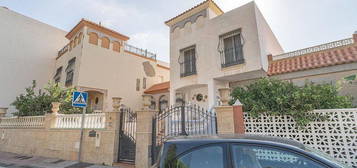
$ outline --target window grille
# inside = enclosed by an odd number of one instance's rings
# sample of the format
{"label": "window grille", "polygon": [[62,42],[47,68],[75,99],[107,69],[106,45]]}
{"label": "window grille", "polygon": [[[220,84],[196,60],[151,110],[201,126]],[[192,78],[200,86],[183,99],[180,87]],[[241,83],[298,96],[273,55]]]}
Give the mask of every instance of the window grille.
{"label": "window grille", "polygon": [[75,66],[75,58],[72,58],[72,59],[68,61],[68,66],[66,68],[66,77],[65,86],[67,87],[72,85],[73,83],[74,72]]}
{"label": "window grille", "polygon": [[58,68],[57,68],[55,76],[54,74],[54,78],[53,78],[55,83],[59,83],[61,79],[62,68],[63,70],[62,66]]}
{"label": "window grille", "polygon": [[181,50],[180,53],[179,64],[180,62],[180,76],[183,77],[192,75],[197,74],[196,67],[196,50],[195,46],[192,46]]}
{"label": "window grille", "polygon": [[222,68],[244,63],[243,46],[243,40],[241,34],[239,30],[237,30],[225,34],[220,36],[219,52],[221,56],[221,64]]}

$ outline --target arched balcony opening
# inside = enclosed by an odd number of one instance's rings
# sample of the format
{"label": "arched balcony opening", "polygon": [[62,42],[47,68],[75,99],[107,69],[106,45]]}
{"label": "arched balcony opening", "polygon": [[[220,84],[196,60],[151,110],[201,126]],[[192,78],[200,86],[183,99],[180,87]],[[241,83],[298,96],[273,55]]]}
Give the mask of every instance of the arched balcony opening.
{"label": "arched balcony opening", "polygon": [[109,48],[110,41],[109,38],[106,37],[102,37],[104,38],[101,38],[101,47],[104,48],[110,49]]}
{"label": "arched balcony opening", "polygon": [[121,44],[119,42],[115,41],[113,43],[113,51],[120,52],[120,48]]}
{"label": "arched balcony opening", "polygon": [[89,43],[91,44],[98,45],[98,35],[96,33],[92,32],[90,32],[89,35]]}

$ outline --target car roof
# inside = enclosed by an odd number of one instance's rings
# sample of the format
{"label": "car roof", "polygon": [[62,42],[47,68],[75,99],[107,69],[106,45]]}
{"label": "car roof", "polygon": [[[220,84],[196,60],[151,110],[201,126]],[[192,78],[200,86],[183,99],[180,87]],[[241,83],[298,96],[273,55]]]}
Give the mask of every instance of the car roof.
{"label": "car roof", "polygon": [[182,136],[169,138],[166,142],[169,143],[181,144],[194,143],[197,145],[200,145],[212,143],[233,142],[249,142],[258,143],[256,142],[262,143],[279,144],[291,146],[304,150],[305,146],[301,143],[297,141],[285,138],[278,137],[272,136],[259,135],[247,134],[231,134],[227,135],[222,135],[200,136]]}

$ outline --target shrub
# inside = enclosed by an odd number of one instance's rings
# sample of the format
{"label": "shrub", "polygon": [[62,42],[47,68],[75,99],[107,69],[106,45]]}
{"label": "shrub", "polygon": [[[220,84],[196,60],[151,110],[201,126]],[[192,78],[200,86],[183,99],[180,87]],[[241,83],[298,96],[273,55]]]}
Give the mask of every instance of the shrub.
{"label": "shrub", "polygon": [[298,125],[299,126],[304,126],[310,122],[319,119],[325,121],[326,117],[317,115],[311,112],[312,110],[317,109],[346,108],[352,107],[352,98],[347,96],[339,96],[337,87],[331,84],[320,84],[306,83],[303,87],[299,87],[290,82],[268,78],[263,78],[245,87],[238,87],[234,89],[231,95],[232,97],[231,103],[235,102],[238,99],[243,105],[244,110],[254,117],[256,117],[264,113],[271,115],[288,115],[294,118]]}
{"label": "shrub", "polygon": [[61,102],[60,111],[63,113],[79,113],[81,110],[78,108],[72,108],[71,103],[72,92],[76,90],[73,88],[64,88],[57,84],[50,82],[47,85],[44,89],[45,90],[39,89],[36,95],[36,81],[34,80],[31,86],[25,89],[25,94],[20,94],[12,104],[19,111],[13,114],[19,116],[34,116],[43,115],[48,112],[51,112],[51,102]]}

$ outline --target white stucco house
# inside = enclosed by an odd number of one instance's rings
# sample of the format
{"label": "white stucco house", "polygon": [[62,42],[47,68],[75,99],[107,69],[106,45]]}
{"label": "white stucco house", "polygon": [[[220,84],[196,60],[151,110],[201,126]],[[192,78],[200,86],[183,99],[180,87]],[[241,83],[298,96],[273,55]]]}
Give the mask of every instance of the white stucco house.
{"label": "white stucco house", "polygon": [[[191,104],[197,104],[210,110],[219,103],[218,89],[225,87],[233,88],[237,86],[243,86],[263,77],[272,77],[291,81],[301,86],[306,81],[310,81],[318,83],[334,83],[344,77],[353,74],[357,74],[357,34],[353,34],[353,38],[349,38],[297,51],[285,53],[271,29],[256,5],[254,1],[232,10],[225,13],[211,0],[207,0],[165,22],[170,29],[170,85],[165,89],[170,90],[170,96],[171,104],[183,102]],[[340,93],[351,95],[357,98],[357,86],[354,86]]]}
{"label": "white stucco house", "polygon": [[[128,44],[129,37],[98,24],[83,19],[68,32],[64,31],[31,18],[22,15],[4,7],[0,7],[0,38],[0,54],[2,61],[0,61],[0,76],[1,80],[0,87],[0,108],[9,108],[8,112],[13,112],[17,110],[10,105],[16,97],[25,91],[25,88],[31,85],[32,80],[36,80],[39,88],[43,87],[51,80],[67,87],[75,87],[79,90],[89,92],[89,99],[88,103],[90,108],[97,112],[112,110],[112,97],[121,97],[123,104],[135,110],[141,108],[142,96],[145,90],[155,84],[169,81],[169,64],[156,59],[156,54],[150,52],[146,50],[138,48]],[[155,97],[160,97],[162,101],[168,102],[168,96],[162,96],[153,97],[153,108],[156,108],[160,104],[155,102]]]}

